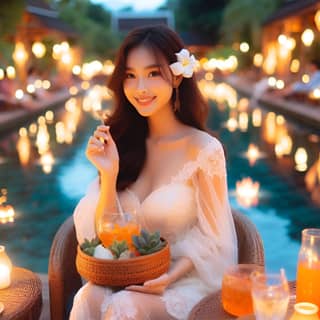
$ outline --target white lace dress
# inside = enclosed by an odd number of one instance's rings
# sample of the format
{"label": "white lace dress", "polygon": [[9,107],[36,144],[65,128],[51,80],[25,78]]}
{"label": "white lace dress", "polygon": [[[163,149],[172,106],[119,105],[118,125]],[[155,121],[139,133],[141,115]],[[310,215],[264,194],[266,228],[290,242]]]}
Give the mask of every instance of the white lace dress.
{"label": "white lace dress", "polygon": [[[194,270],[168,287],[162,296],[139,293],[124,290],[113,293],[111,289],[87,283],[76,294],[70,318],[78,320],[101,319],[123,320],[136,319],[142,320],[149,319],[187,319],[192,307],[208,294],[221,288],[221,283],[223,272],[228,266],[237,263],[237,244],[236,235],[228,199],[224,153],[220,141],[211,137],[209,142],[201,150],[195,159],[185,164],[177,175],[172,178],[171,182],[155,190],[141,203],[136,195],[128,189],[119,194],[120,203],[125,211],[136,212],[143,227],[151,231],[159,230],[163,237],[169,240],[173,262],[183,256],[189,257],[194,265]],[[99,185],[97,180],[90,185],[87,193],[80,201],[74,212],[74,218],[78,242],[82,243],[85,238],[91,239],[95,236],[94,223],[94,214],[99,194]]]}

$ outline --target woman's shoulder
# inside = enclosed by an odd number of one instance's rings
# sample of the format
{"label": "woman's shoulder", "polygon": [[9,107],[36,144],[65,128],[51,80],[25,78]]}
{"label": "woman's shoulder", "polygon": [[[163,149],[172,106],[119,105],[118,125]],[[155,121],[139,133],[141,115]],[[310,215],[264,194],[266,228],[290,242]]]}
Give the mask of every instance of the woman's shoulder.
{"label": "woman's shoulder", "polygon": [[223,150],[222,145],[220,141],[215,137],[209,133],[195,128],[193,128],[192,133],[189,138],[188,143],[188,152],[190,156],[194,159],[198,157],[201,153],[207,152],[211,152],[216,149],[217,150]]}

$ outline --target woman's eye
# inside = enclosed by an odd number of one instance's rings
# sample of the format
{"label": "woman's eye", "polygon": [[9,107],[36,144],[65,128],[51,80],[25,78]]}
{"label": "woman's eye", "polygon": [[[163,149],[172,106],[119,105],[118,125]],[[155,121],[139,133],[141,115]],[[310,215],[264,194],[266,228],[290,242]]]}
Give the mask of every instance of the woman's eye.
{"label": "woman's eye", "polygon": [[134,74],[130,73],[126,73],[125,77],[126,79],[130,79],[134,78]]}
{"label": "woman's eye", "polygon": [[160,71],[156,70],[153,71],[152,70],[149,74],[149,77],[156,77],[161,75]]}

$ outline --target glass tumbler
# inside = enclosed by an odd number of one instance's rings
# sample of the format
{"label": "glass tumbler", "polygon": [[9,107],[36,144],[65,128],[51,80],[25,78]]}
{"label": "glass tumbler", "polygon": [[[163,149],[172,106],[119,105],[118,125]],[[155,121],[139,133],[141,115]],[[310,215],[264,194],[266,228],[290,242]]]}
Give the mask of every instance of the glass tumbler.
{"label": "glass tumbler", "polygon": [[258,272],[251,275],[252,283],[252,291],[253,307],[256,320],[281,320],[285,319],[287,311],[289,300],[289,289],[287,280],[284,273],[260,273]]}
{"label": "glass tumbler", "polygon": [[251,280],[250,276],[252,272],[257,271],[263,272],[264,268],[261,266],[253,264],[237,264],[227,269],[223,276],[221,297],[224,310],[231,314],[235,316],[241,316],[248,315],[253,313],[252,299],[251,294]]}

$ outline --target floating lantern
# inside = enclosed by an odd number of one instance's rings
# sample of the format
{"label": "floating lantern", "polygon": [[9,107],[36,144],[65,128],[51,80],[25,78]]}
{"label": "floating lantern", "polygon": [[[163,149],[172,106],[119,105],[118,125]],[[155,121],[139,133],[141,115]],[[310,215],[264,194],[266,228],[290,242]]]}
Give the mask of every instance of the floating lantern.
{"label": "floating lantern", "polygon": [[249,161],[249,163],[251,166],[255,164],[256,160],[259,158],[260,154],[259,150],[257,146],[251,143],[250,142],[246,155]]}
{"label": "floating lantern", "polygon": [[31,152],[31,144],[27,134],[28,133],[26,128],[20,128],[19,133],[19,138],[17,142],[16,147],[21,165],[24,166],[28,164],[29,162]]}
{"label": "floating lantern", "polygon": [[251,178],[247,177],[248,178],[244,178],[240,181],[236,181],[236,194],[237,200],[239,204],[245,207],[248,207],[253,206],[258,204],[258,197],[260,185],[258,182],[253,182]]}
{"label": "floating lantern", "polygon": [[40,163],[41,163],[43,171],[47,174],[48,174],[52,171],[52,167],[55,162],[54,158],[51,152],[50,151],[46,151],[46,153],[42,154],[40,159]]}
{"label": "floating lantern", "polygon": [[11,205],[7,205],[3,204],[7,201],[7,190],[5,189],[1,189],[0,204],[0,223],[4,224],[10,222],[14,222],[14,215],[15,215],[13,207]]}

